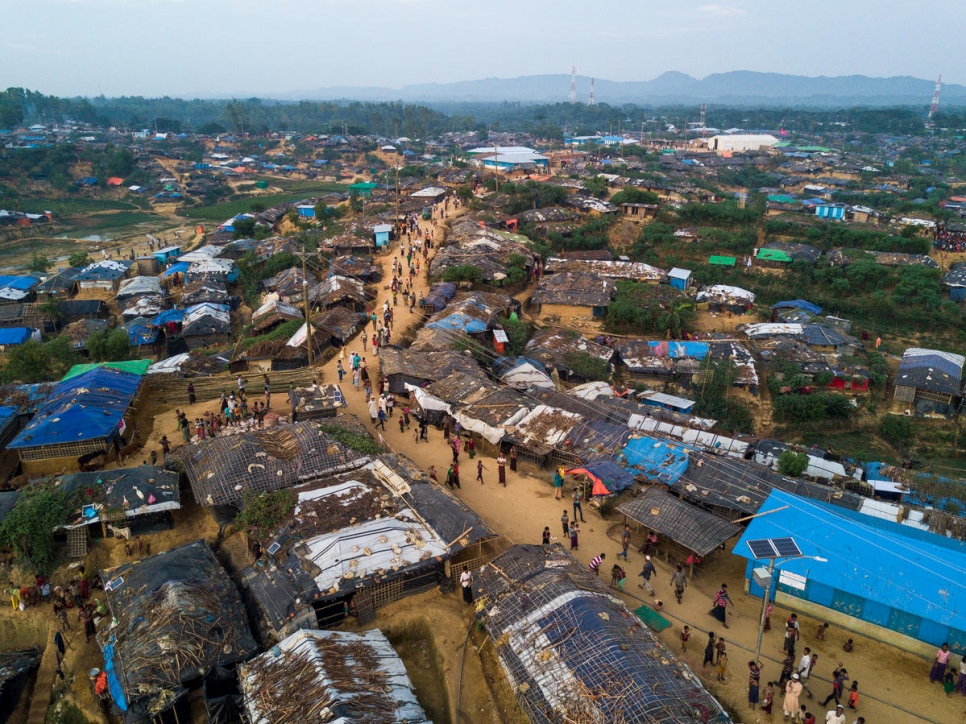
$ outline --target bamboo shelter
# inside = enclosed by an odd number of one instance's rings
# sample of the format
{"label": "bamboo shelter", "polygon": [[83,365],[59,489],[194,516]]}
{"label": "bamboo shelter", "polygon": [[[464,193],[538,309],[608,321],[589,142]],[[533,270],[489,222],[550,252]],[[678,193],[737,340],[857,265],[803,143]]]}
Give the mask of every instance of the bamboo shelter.
{"label": "bamboo shelter", "polygon": [[489,634],[510,684],[531,722],[543,724],[566,722],[573,724],[702,724],[731,722],[727,714],[687,665],[681,661],[601,582],[559,546],[516,545],[483,568],[477,578],[478,614]]}

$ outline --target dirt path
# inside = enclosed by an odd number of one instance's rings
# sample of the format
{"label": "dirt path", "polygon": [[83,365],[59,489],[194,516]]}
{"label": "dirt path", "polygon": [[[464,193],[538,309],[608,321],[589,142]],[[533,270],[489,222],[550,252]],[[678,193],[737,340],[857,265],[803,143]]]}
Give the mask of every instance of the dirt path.
{"label": "dirt path", "polygon": [[[683,657],[717,696],[737,712],[741,721],[769,721],[761,714],[752,714],[746,703],[746,662],[751,659],[756,639],[760,600],[741,593],[745,559],[731,555],[730,551],[713,556],[685,594],[683,604],[676,604],[668,584],[671,569],[668,561],[658,560],[657,596],[666,602],[665,616],[673,623],[660,637],[676,652],[680,650],[679,631],[686,622],[695,634]],[[847,654],[841,650],[847,632],[832,629],[824,642],[815,642],[813,637],[818,621],[803,620],[799,654],[805,645],[821,656],[811,683],[816,698],[803,700],[820,722],[828,708],[819,705],[830,689],[828,681],[833,666],[840,661],[846,665],[853,680],[860,680],[860,713],[869,724],[899,724],[929,720],[940,722],[965,722],[966,699],[959,694],[947,699],[939,687],[928,684],[928,664],[920,659],[852,633],[847,634],[857,642],[855,652]],[[507,470],[507,487],[498,486],[495,459],[483,455],[485,484],[475,483],[475,468],[463,453],[463,487],[456,493],[499,533],[515,543],[539,543],[543,526],[549,526],[557,543],[561,542],[560,516],[563,510],[574,514],[568,500],[554,501],[549,471],[523,467],[516,473]],[[440,432],[430,427],[428,443],[414,443],[412,432],[400,433],[395,418],[387,422],[385,431],[375,431],[370,423],[363,390],[356,391],[347,379],[343,386],[349,410],[385,440],[388,447],[411,458],[424,469],[432,465],[446,471],[452,455]],[[731,659],[727,681],[719,685],[701,666],[704,639],[715,621],[708,615],[711,598],[721,581],[729,582],[737,607],[725,634]],[[607,553],[606,571],[620,549],[618,542],[619,519],[605,520],[586,504],[577,558],[586,564],[597,553]],[[779,625],[765,636],[762,651],[763,668],[762,683],[778,679],[780,671],[780,625],[788,613],[776,608],[771,619]],[[638,534],[627,567],[629,575],[626,593],[616,593],[633,609],[651,601],[636,585],[644,557],[637,552]],[[149,438],[155,442],[163,431],[177,446],[173,414],[162,414]],[[395,338],[422,315],[396,306]],[[322,366],[321,382],[337,382],[336,358]],[[415,285],[418,294],[429,288],[425,263]],[[215,400],[189,408],[189,418],[216,406]],[[364,354],[373,373],[379,368],[379,357],[371,355],[371,348]],[[393,255],[378,258],[390,280]],[[347,351],[363,352],[359,338],[347,345]],[[380,286],[376,306],[392,295]],[[779,698],[771,721],[781,721]],[[431,222],[420,221],[420,229],[432,228]],[[849,723],[859,715],[849,712]]]}

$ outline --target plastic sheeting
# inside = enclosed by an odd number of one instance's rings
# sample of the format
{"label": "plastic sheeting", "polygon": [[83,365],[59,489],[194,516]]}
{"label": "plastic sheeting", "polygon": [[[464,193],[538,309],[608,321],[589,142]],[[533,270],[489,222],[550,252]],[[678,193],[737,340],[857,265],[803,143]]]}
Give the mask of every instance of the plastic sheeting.
{"label": "plastic sheeting", "polygon": [[376,519],[349,528],[316,537],[306,542],[307,556],[320,570],[315,579],[318,589],[324,593],[338,589],[343,579],[364,578],[378,570],[390,570],[416,564],[436,556],[445,556],[448,551],[443,542],[413,514],[409,508],[401,509],[393,518]]}
{"label": "plastic sheeting", "polygon": [[630,440],[624,449],[623,453],[628,465],[640,469],[649,479],[669,485],[674,483],[688,469],[688,451],[683,446],[647,437],[640,437]]}

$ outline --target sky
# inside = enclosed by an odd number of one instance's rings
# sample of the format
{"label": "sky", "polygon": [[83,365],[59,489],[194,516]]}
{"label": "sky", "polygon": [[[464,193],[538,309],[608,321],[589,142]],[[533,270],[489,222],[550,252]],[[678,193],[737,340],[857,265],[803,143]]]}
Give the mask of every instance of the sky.
{"label": "sky", "polygon": [[679,71],[698,77],[736,69],[808,75],[910,75],[931,80],[941,73],[945,82],[966,84],[966,54],[960,42],[966,33],[964,0],[720,0],[636,0],[587,2],[574,0],[87,0],[0,0],[0,88],[15,86],[61,96],[169,95],[186,97],[271,96],[338,86],[376,86],[399,88],[406,85],[569,72],[574,65],[580,75],[620,81],[649,80],[667,71]]}

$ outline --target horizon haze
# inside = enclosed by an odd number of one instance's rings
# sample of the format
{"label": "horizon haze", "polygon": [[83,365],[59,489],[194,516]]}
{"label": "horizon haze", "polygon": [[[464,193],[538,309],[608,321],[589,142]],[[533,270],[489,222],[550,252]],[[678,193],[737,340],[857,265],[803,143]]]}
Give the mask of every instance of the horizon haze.
{"label": "horizon haze", "polygon": [[[443,0],[370,0],[364,3],[244,0],[0,0],[7,22],[0,27],[0,88],[15,86],[63,96],[290,97],[315,89],[370,87],[388,89],[499,78],[568,74],[573,65],[581,76],[620,82],[652,81],[671,70],[699,78],[737,70],[809,76],[909,76],[933,82],[941,72],[946,83],[966,83],[966,72],[947,50],[966,28],[962,5],[951,0],[928,0],[916,4],[891,0],[815,1],[806,8],[757,0],[714,3],[693,0],[667,5],[606,2],[589,9],[573,0],[520,2],[496,0],[483,6]],[[565,101],[569,81],[559,91]],[[578,99],[586,100],[586,81]]]}

